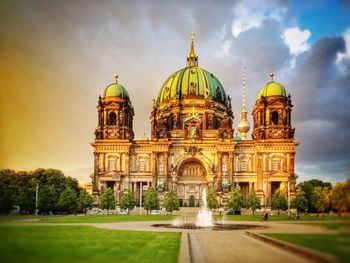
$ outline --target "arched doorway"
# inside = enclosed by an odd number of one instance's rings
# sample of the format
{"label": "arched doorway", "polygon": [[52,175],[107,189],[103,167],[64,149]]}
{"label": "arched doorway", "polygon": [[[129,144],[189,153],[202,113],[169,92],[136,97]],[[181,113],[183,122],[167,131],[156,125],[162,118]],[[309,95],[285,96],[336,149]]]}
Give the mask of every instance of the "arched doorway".
{"label": "arched doorway", "polygon": [[184,161],[181,165],[178,171],[177,177],[178,177],[177,189],[177,193],[179,197],[180,201],[180,206],[195,207],[202,205],[200,204],[202,189],[207,186],[206,176],[207,174],[206,170],[201,162],[197,159],[193,158],[189,158]]}

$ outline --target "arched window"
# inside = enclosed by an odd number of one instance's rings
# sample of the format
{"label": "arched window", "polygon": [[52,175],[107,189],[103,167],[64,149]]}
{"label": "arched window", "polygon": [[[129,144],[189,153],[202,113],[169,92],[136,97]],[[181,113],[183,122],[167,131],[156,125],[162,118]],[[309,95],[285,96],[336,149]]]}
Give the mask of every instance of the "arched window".
{"label": "arched window", "polygon": [[146,169],[146,164],[145,159],[139,159],[139,171],[145,171]]}
{"label": "arched window", "polygon": [[115,157],[111,156],[110,155],[108,162],[109,171],[114,171],[116,169],[115,166]]}
{"label": "arched window", "polygon": [[159,163],[159,172],[162,173],[164,172],[164,165],[162,161]]}
{"label": "arched window", "polygon": [[272,166],[271,164],[272,168],[272,171],[278,171],[279,170],[279,166],[280,162],[278,159],[273,159],[272,162]]}
{"label": "arched window", "polygon": [[271,120],[273,125],[278,125],[278,112],[277,111],[273,111],[272,113]]}
{"label": "arched window", "polygon": [[109,112],[108,119],[108,125],[116,125],[116,116],[115,112],[111,112],[110,114]]}
{"label": "arched window", "polygon": [[223,173],[227,172],[227,164],[224,162],[222,165],[222,172],[225,172]]}
{"label": "arched window", "polygon": [[240,171],[243,171],[241,172],[246,171],[247,171],[247,161],[244,160],[240,162]]}

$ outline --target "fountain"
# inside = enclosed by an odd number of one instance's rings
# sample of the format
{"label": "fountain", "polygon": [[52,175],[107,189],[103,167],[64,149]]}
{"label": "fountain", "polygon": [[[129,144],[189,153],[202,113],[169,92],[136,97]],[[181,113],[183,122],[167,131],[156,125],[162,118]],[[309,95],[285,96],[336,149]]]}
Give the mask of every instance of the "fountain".
{"label": "fountain", "polygon": [[212,213],[207,207],[206,192],[206,188],[203,188],[202,193],[202,204],[201,208],[198,213],[196,220],[196,226],[199,227],[204,228],[208,228],[212,226],[213,225],[212,220]]}
{"label": "fountain", "polygon": [[202,191],[202,205],[197,215],[195,224],[190,222],[182,222],[178,219],[171,224],[167,224],[161,223],[151,225],[154,227],[168,228],[183,229],[188,229],[193,230],[197,229],[214,230],[234,230],[253,229],[257,229],[263,227],[261,226],[252,224],[246,225],[248,224],[238,224],[236,223],[232,224],[228,224],[221,220],[221,223],[213,223],[212,212],[208,209],[207,205],[206,194],[206,187]]}

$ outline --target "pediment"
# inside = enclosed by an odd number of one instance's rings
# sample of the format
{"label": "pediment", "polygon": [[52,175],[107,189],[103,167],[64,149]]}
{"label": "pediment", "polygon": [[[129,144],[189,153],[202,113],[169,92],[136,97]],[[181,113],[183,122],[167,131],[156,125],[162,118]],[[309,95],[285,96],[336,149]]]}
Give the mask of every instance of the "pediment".
{"label": "pediment", "polygon": [[291,174],[278,170],[277,171],[271,172],[270,177],[283,177],[288,178],[290,175]]}
{"label": "pediment", "polygon": [[113,171],[110,171],[106,172],[100,173],[100,177],[112,177],[113,179],[117,179],[117,180],[121,178],[121,176],[120,172]]}

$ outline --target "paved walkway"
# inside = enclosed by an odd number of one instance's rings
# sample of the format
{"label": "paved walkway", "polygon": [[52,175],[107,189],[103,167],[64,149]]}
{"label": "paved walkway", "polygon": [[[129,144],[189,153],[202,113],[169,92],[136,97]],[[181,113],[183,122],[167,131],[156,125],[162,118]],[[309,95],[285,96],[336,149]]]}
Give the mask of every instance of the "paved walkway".
{"label": "paved walkway", "polygon": [[[311,261],[307,259],[276,247],[254,239],[245,235],[243,230],[221,231],[199,230],[184,230],[152,227],[151,224],[160,223],[169,223],[169,221],[162,221],[158,222],[132,222],[112,223],[94,224],[95,227],[114,229],[146,231],[161,231],[182,232],[179,260],[180,263],[185,263],[189,262],[194,263],[204,262],[209,263],[214,262],[216,263],[225,262],[267,262],[271,263],[276,262],[281,262],[285,263],[294,262],[306,263]],[[238,222],[226,222],[230,224],[245,224],[263,226],[262,229],[248,230],[257,233],[325,233],[324,228],[317,226],[311,226],[296,224],[269,222],[245,222],[240,221]]]}

